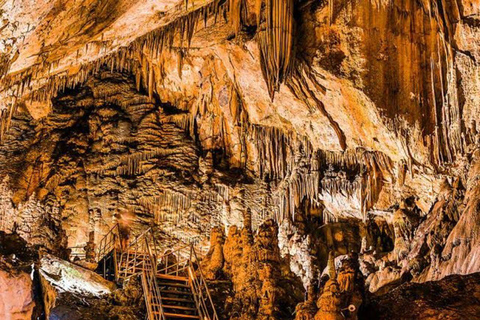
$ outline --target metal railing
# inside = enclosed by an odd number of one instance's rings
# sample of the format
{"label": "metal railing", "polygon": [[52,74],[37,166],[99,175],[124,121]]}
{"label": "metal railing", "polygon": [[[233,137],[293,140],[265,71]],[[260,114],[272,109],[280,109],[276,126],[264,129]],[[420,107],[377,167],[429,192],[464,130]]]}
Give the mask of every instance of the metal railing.
{"label": "metal railing", "polygon": [[[162,254],[151,228],[146,230],[129,243],[126,249],[120,246],[119,226],[117,224],[107,233],[100,243],[97,257],[97,261],[104,259],[104,269],[108,259],[113,258],[113,263],[115,270],[115,280],[126,279],[135,275],[140,275],[148,314],[148,320],[165,320],[165,314],[163,310],[161,296],[157,281],[157,277],[165,275],[184,277],[188,280],[200,318],[204,320],[218,320],[218,316],[200,265],[200,261],[193,244],[183,246],[173,250],[169,249]],[[113,251],[113,256],[109,258],[108,255]],[[117,248],[120,254],[117,256]]]}
{"label": "metal railing", "polygon": [[[193,244],[191,247],[191,253],[189,261],[189,265],[188,269],[189,273],[189,280],[197,307],[201,319],[218,320],[218,316],[215,309],[210,293],[207,283],[204,277],[200,262],[196,254]],[[197,271],[193,263],[192,258],[194,258],[197,265]]]}
{"label": "metal railing", "polygon": [[159,263],[160,267],[157,272],[157,275],[163,275],[184,276],[188,279],[193,295],[196,306],[199,313],[200,319],[209,320],[218,320],[218,316],[215,309],[211,296],[200,265],[200,261],[197,255],[193,244],[191,244],[169,252],[165,254],[157,260]]}
{"label": "metal railing", "polygon": [[141,275],[142,285],[147,312],[148,318],[150,320],[165,320],[165,314],[163,310],[162,304],[162,300],[160,290],[157,281],[156,258],[154,254],[150,248],[147,240],[145,238],[146,247],[149,257],[150,264],[147,264],[145,259],[143,269]]}
{"label": "metal railing", "polygon": [[129,243],[127,248],[120,252],[120,256],[117,267],[118,271],[118,277],[117,281],[121,278],[125,279],[129,277],[140,273],[147,269],[150,270],[157,265],[153,259],[156,254],[151,252],[150,242],[153,242],[154,250],[155,252],[155,244],[151,228],[147,228],[143,233],[136,237],[133,241]]}
{"label": "metal railing", "polygon": [[108,255],[115,249],[120,248],[120,238],[119,225],[117,224],[116,223],[102,239],[98,247],[97,254],[97,262],[99,262]]}
{"label": "metal railing", "polygon": [[158,265],[157,275],[162,275],[187,276],[188,262],[190,258],[190,245],[186,245],[174,250],[169,250],[157,259]]}

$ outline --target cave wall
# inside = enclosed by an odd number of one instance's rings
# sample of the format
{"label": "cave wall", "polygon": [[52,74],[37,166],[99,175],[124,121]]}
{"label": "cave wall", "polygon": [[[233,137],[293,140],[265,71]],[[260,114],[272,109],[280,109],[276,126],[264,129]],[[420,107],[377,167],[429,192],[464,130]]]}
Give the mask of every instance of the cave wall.
{"label": "cave wall", "polygon": [[328,254],[341,256],[360,251],[360,269],[371,291],[413,279],[420,282],[439,279],[451,274],[478,272],[477,206],[479,82],[479,2],[474,0],[420,1],[294,1],[284,30],[293,40],[291,62],[279,69],[276,58],[283,61],[290,52],[277,46],[279,57],[271,56],[265,45],[271,32],[265,7],[255,7],[256,1],[200,1],[179,4],[174,1],[126,1],[97,5],[66,1],[60,6],[51,1],[33,2],[1,2],[6,25],[0,32],[8,38],[1,57],[0,229],[18,232],[31,243],[62,251],[65,247],[82,250],[93,230],[96,243],[119,219],[129,220],[135,233],[154,224],[166,246],[177,241],[193,241],[206,251],[210,230],[216,227],[227,231],[245,227],[245,211],[250,210],[252,235],[271,219],[279,230],[274,243],[289,269],[299,277],[305,290],[315,285],[327,265]]}

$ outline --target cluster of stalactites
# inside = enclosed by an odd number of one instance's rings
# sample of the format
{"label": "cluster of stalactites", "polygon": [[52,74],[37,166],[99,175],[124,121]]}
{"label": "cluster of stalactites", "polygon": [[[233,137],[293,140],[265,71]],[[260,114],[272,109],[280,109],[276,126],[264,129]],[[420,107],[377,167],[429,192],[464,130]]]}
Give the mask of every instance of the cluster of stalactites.
{"label": "cluster of stalactites", "polygon": [[[41,63],[16,74],[3,77],[0,81],[0,96],[1,100],[0,107],[0,142],[8,128],[15,108],[19,102],[28,100],[44,102],[51,99],[68,88],[73,89],[83,84],[93,75],[99,72],[101,68],[108,67],[112,71],[127,72],[135,74],[137,81],[137,88],[144,87],[151,97],[155,89],[155,81],[160,79],[163,75],[161,63],[165,60],[164,56],[166,51],[176,50],[180,57],[179,67],[181,67],[184,50],[189,47],[191,40],[199,22],[203,20],[205,25],[210,18],[216,17],[226,9],[226,5],[220,5],[220,1],[216,0],[206,5],[190,10],[184,15],[175,19],[170,23],[137,39],[127,46],[119,48],[113,52],[93,61],[82,64],[75,73],[71,74],[67,70],[51,75],[51,71],[59,66],[59,61]],[[110,50],[106,43],[100,50],[106,51]],[[88,52],[89,44],[84,48]],[[154,66],[152,61],[158,61]]]}
{"label": "cluster of stalactites", "polygon": [[259,25],[258,40],[260,52],[260,59],[262,70],[271,98],[273,99],[275,92],[280,89],[280,85],[288,76],[291,72],[292,66],[294,31],[294,0],[263,0],[264,5],[264,23]]}
{"label": "cluster of stalactites", "polygon": [[256,176],[273,186],[272,202],[274,209],[272,218],[280,222],[294,216],[297,208],[301,207],[303,201],[306,200],[314,206],[321,207],[322,199],[326,194],[331,196],[342,195],[346,197],[357,197],[361,202],[361,216],[365,218],[369,210],[373,208],[383,187],[385,180],[391,180],[393,171],[393,164],[390,158],[381,152],[373,152],[360,148],[343,152],[321,151],[315,151],[306,137],[299,136],[293,132],[286,132],[278,128],[249,125],[247,133],[255,143],[257,158]]}
{"label": "cluster of stalactites", "polygon": [[[254,5],[253,12],[256,19],[256,26],[258,31],[258,36],[257,38],[259,47],[261,68],[271,97],[273,99],[275,92],[279,90],[281,84],[291,73],[293,61],[294,24],[294,0],[254,0]],[[255,22],[247,21],[252,9],[247,0],[228,0],[228,13],[229,21],[234,33],[238,36],[244,24],[255,24]]]}
{"label": "cluster of stalactites", "polygon": [[[217,16],[228,10],[235,32],[239,32],[241,24],[241,19],[248,7],[243,0],[231,0],[223,4],[219,1],[215,0],[204,6],[187,10],[187,14],[174,20],[170,23],[137,39],[127,46],[121,48],[96,60],[82,64],[73,75],[66,71],[51,75],[51,71],[59,66],[59,61],[45,62],[14,75],[8,75],[1,80],[0,87],[6,88],[0,95],[3,98],[0,117],[0,142],[8,127],[16,105],[20,102],[27,100],[44,102],[49,100],[67,88],[74,88],[86,82],[89,77],[98,72],[103,67],[108,66],[112,71],[129,72],[135,74],[138,90],[142,84],[151,98],[154,94],[157,81],[161,80],[164,74],[162,63],[165,59],[165,52],[176,48],[179,54],[179,71],[181,75],[182,62],[186,47],[188,48],[199,21],[203,20],[206,26],[208,20],[214,16],[217,21]],[[260,59],[263,72],[271,98],[280,85],[290,72],[292,64],[293,36],[294,23],[293,10],[293,0],[256,0],[255,7],[258,29],[258,39],[260,50]],[[102,44],[106,47],[98,48],[106,52],[109,49],[106,44]],[[194,3],[186,3],[187,7],[192,7]],[[86,50],[90,48],[87,43]],[[34,84],[32,79],[37,79]]]}
{"label": "cluster of stalactites", "polygon": [[[355,192],[361,198],[361,215],[366,218],[369,210],[374,206],[382,189],[385,180],[393,174],[393,163],[389,157],[379,151],[373,152],[360,148],[359,149],[348,151],[342,153],[325,151],[320,151],[318,155],[320,165],[324,168],[330,168],[332,172],[330,177],[325,174],[321,184],[322,188],[331,194],[336,193],[342,193],[350,198]],[[347,179],[345,171],[352,171],[356,173],[355,180]],[[338,172],[335,172],[332,167],[337,168]]]}
{"label": "cluster of stalactites", "polygon": [[330,196],[334,196],[336,194],[341,194],[349,198],[353,196],[357,191],[361,189],[362,181],[360,174],[352,181],[347,178],[345,171],[334,172],[333,166],[329,168],[324,175],[324,177],[321,181],[321,189],[327,192]]}
{"label": "cluster of stalactites", "polygon": [[6,109],[0,110],[0,142],[3,141],[5,133],[9,129],[11,122],[12,117],[15,110],[14,106],[10,103]]}
{"label": "cluster of stalactites", "polygon": [[457,77],[455,72],[453,48],[447,44],[443,35],[439,35],[437,39],[437,53],[432,53],[430,61],[431,89],[431,99],[433,104],[435,123],[435,130],[427,142],[432,150],[432,163],[442,165],[446,163],[451,163],[461,154],[463,154],[466,144],[465,137],[462,132],[460,104],[458,100]]}
{"label": "cluster of stalactites", "polygon": [[151,197],[144,197],[139,200],[139,204],[148,212],[153,213],[156,222],[161,224],[162,223],[168,221],[175,223],[179,223],[187,213],[192,205],[192,199],[196,196],[192,193],[185,194],[178,192],[165,189],[161,194]]}

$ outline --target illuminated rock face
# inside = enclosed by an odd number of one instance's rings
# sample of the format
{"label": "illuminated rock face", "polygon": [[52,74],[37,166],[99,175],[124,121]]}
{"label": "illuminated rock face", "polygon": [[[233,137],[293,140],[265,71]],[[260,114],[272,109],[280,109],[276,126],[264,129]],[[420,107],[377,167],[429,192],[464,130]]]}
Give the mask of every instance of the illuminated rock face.
{"label": "illuminated rock face", "polygon": [[36,294],[36,290],[34,280],[34,269],[35,255],[34,251],[30,250],[26,242],[17,235],[10,235],[0,231],[0,299],[0,314],[3,319],[14,320],[32,319],[39,316],[38,310],[40,302]]}
{"label": "illuminated rock face", "polygon": [[33,284],[28,273],[11,274],[12,270],[8,271],[0,270],[0,283],[2,303],[0,305],[0,313],[5,319],[12,320],[24,320],[31,319],[35,302],[33,298]]}
{"label": "illuminated rock face", "polygon": [[114,290],[114,284],[107,281],[93,271],[90,271],[52,256],[47,255],[42,257],[40,271],[41,275],[61,292],[70,292],[79,294],[99,296],[109,294]]}
{"label": "illuminated rock face", "polygon": [[[206,277],[230,283],[223,314],[233,319],[272,319],[286,317],[299,301],[298,292],[308,292],[306,301],[297,307],[297,319],[358,317],[356,312],[346,313],[351,303],[358,308],[360,292],[384,293],[405,282],[437,281],[451,274],[479,273],[479,195],[480,3],[475,0],[340,1],[278,0],[192,0],[50,1],[0,0],[0,183],[0,230],[20,234],[31,246],[39,246],[62,258],[81,252],[88,242],[91,249],[117,221],[126,221],[134,236],[152,224],[164,246],[194,241],[205,253],[211,245],[205,261]],[[353,252],[358,256],[358,271],[343,260]],[[336,263],[337,279],[325,278]],[[27,279],[7,277],[28,287]],[[337,259],[326,269],[330,252]]]}

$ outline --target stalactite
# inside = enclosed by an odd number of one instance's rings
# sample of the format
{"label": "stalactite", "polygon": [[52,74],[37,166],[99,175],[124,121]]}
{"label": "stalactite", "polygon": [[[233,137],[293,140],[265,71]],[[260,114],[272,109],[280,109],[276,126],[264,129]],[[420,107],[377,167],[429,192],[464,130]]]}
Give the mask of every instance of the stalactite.
{"label": "stalactite", "polygon": [[293,166],[294,156],[293,158],[295,145],[288,143],[295,140],[292,133],[284,133],[280,128],[270,127],[252,126],[251,131],[253,138],[257,145],[258,152],[260,156],[258,171],[261,177],[268,178],[273,180],[277,179],[281,179],[287,176]]}
{"label": "stalactite", "polygon": [[261,14],[262,8],[264,1],[265,0],[255,0],[255,10],[256,22],[257,28],[260,27],[261,19]]}
{"label": "stalactite", "polygon": [[184,194],[175,191],[167,190],[163,190],[163,192],[159,195],[147,197],[143,197],[138,200],[138,203],[148,212],[153,214],[157,222],[172,221],[176,223],[180,222],[184,217],[192,205],[193,194],[190,193]]}
{"label": "stalactite", "polygon": [[441,144],[440,141],[440,127],[438,113],[438,109],[436,100],[435,79],[434,75],[435,65],[433,58],[431,56],[430,71],[431,76],[432,98],[435,121],[435,127],[433,143],[434,145],[434,155],[435,163],[440,166],[443,161],[443,158],[440,149]]}
{"label": "stalactite", "polygon": [[182,74],[184,62],[184,56],[185,54],[182,49],[179,49],[177,52],[177,57],[178,63],[177,67],[179,78],[182,78]]}
{"label": "stalactite", "polygon": [[243,0],[229,0],[229,18],[235,35],[238,35],[241,27],[241,19]]}
{"label": "stalactite", "polygon": [[446,112],[449,108],[448,103],[446,100],[448,98],[445,92],[444,82],[443,75],[443,70],[442,57],[440,53],[440,47],[439,38],[441,38],[441,34],[437,40],[437,49],[438,69],[440,85],[440,91],[442,103],[441,108],[441,113],[442,111],[441,118],[442,140],[444,148],[444,152],[446,157],[445,161],[450,162],[452,161],[452,156],[450,148],[450,143],[448,137],[449,137],[448,132],[448,119],[446,119]]}
{"label": "stalactite", "polygon": [[[60,61],[46,62],[35,65],[21,72],[3,77],[0,81],[0,88],[4,88],[0,93],[3,100],[0,105],[0,110],[9,110],[0,112],[0,142],[9,121],[3,119],[16,107],[17,101],[9,106],[10,99],[5,99],[9,92],[18,91],[14,94],[19,100],[28,99],[39,101],[46,101],[68,88],[73,88],[85,83],[90,76],[97,73],[104,65],[112,71],[129,72],[135,75],[138,90],[143,79],[144,86],[151,95],[155,90],[155,83],[159,81],[162,74],[154,74],[154,67],[151,61],[160,56],[164,50],[170,50],[176,40],[182,45],[189,47],[199,20],[207,20],[211,17],[216,17],[226,6],[214,0],[206,5],[189,11],[184,15],[179,17],[162,27],[138,38],[127,47],[121,47],[111,53],[105,55],[94,61],[85,63],[80,66],[79,71],[72,75],[64,71],[54,74],[50,73],[57,67]],[[87,54],[91,47],[96,44],[92,42],[84,46]],[[31,79],[37,79],[37,87],[33,89]],[[147,65],[148,73],[138,72]],[[101,47],[106,49],[105,44],[101,43]],[[145,56],[147,53],[149,57],[148,61]]]}
{"label": "stalactite", "polygon": [[292,65],[294,33],[294,0],[265,0],[265,21],[258,35],[259,46],[260,50],[260,60],[264,77],[271,97],[273,99],[275,92],[280,89],[280,85],[289,75],[291,71]]}
{"label": "stalactite", "polygon": [[333,1],[335,0],[328,0],[329,14],[329,25],[332,25],[333,19],[334,8],[334,4]]}

